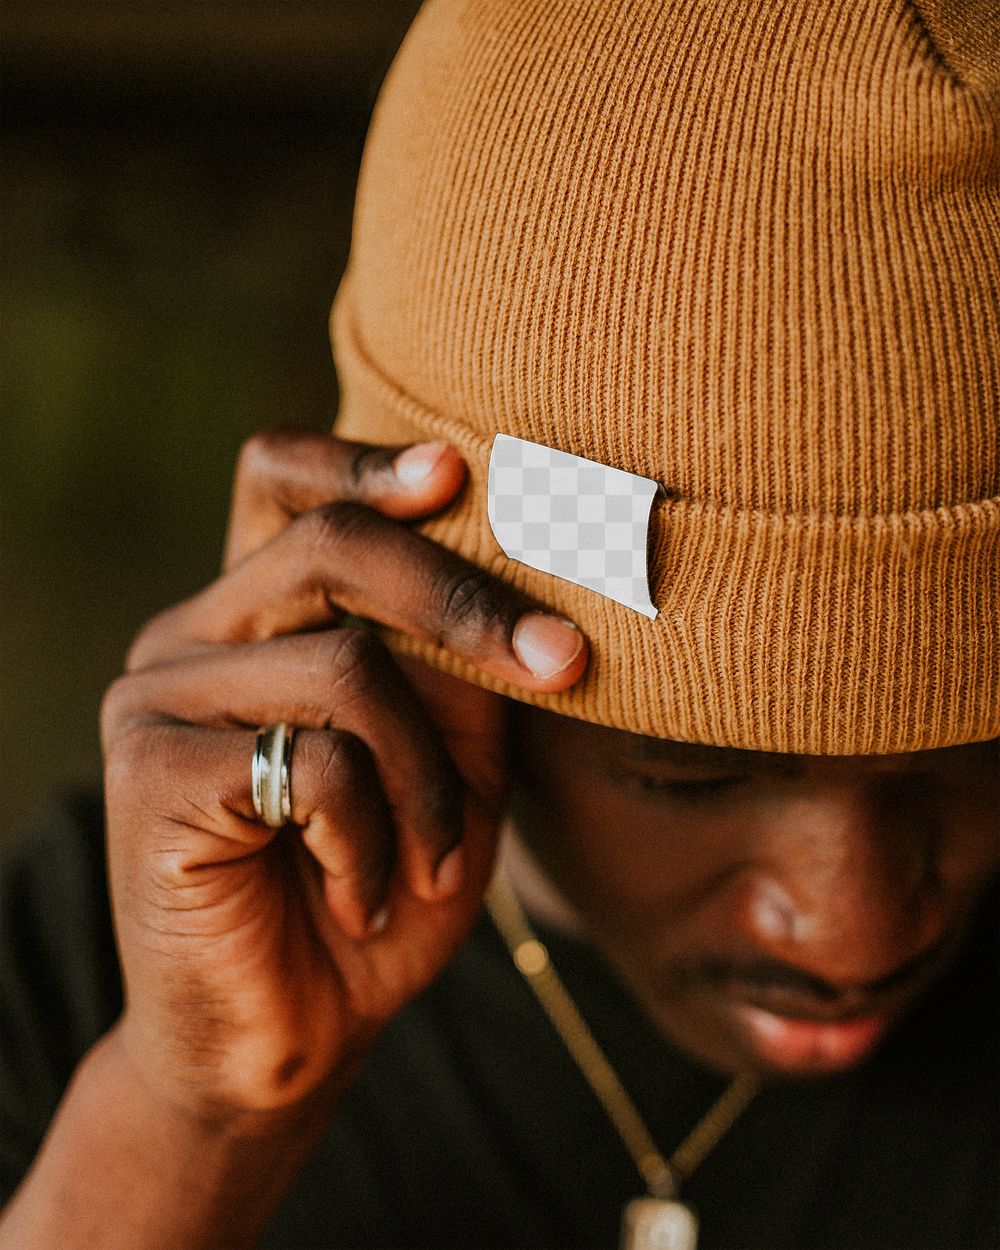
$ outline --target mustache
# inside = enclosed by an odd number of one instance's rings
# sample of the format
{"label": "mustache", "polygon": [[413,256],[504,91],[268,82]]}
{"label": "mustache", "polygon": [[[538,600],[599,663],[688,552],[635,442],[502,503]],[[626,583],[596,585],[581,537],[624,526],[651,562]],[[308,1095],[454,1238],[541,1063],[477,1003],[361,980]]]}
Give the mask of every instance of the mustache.
{"label": "mustache", "polygon": [[884,996],[909,985],[938,963],[950,941],[939,940],[932,946],[912,957],[884,976],[871,981],[839,985],[785,963],[762,956],[743,958],[707,958],[677,970],[677,981],[686,986],[703,986],[707,983],[720,990],[735,985],[752,990],[780,991],[836,1005],[850,999]]}

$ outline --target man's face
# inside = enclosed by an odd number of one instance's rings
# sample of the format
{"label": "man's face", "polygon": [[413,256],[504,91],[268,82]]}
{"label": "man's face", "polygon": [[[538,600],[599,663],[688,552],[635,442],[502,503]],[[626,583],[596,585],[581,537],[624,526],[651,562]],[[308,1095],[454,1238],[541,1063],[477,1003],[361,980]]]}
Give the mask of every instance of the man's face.
{"label": "man's face", "polygon": [[540,865],[662,1032],[702,1061],[720,1070],[791,1076],[832,1074],[862,1060],[921,993],[948,965],[985,889],[1000,869],[1000,774],[996,741],[905,755],[839,758],[783,755],[669,743],[520,706],[515,713],[516,774],[519,780],[518,829]]}

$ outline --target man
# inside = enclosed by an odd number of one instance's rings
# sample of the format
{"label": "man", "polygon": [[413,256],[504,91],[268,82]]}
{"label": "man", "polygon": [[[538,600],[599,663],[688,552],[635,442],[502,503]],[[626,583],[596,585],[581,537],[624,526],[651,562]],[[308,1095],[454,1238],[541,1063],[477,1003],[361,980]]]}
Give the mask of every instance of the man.
{"label": "man", "polygon": [[[143,630],[104,706],[108,865],[126,1000],[109,1005],[1,1230],[11,1246],[589,1246],[693,1243],[697,1208],[702,1247],[984,1247],[995,1242],[996,1015],[990,939],[998,870],[996,552],[1000,521],[996,448],[999,104],[986,8],[959,25],[903,6],[449,3],[423,9],[387,81],[365,153],[350,269],[337,300],[333,339],[345,395],[335,440],[276,434],[252,441],[241,460],[223,577]],[[532,476],[530,524],[552,527],[529,561],[504,557],[491,533],[490,451],[496,434],[660,485],[649,516],[649,617],[555,567],[556,525],[587,525],[588,551],[619,550],[615,519],[566,521],[567,495]],[[495,918],[479,919],[506,814]],[[36,857],[21,896],[45,878]],[[31,1121],[11,1093],[11,1125]]]}

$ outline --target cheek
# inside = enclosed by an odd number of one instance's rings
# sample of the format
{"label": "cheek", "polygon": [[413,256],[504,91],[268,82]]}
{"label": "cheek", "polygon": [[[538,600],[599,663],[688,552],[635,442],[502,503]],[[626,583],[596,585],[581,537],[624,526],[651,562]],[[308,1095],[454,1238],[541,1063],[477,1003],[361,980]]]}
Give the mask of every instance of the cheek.
{"label": "cheek", "polygon": [[996,795],[996,804],[984,803],[981,794],[973,791],[956,791],[947,809],[947,813],[938,847],[937,866],[938,877],[944,885],[959,888],[964,885],[987,881],[1000,873],[1000,795]]}
{"label": "cheek", "polygon": [[941,784],[941,798],[939,808],[950,835],[950,842],[958,856],[964,855],[979,862],[990,861],[995,868],[1000,867],[1000,752],[994,742],[981,747],[981,758],[975,755],[967,766],[954,768],[944,775]]}
{"label": "cheek", "polygon": [[[741,926],[736,906],[745,895],[739,884],[776,876],[795,897],[831,905],[827,883],[833,851],[817,844],[815,811],[806,819],[796,816],[797,805],[768,791],[745,800],[692,804],[631,790],[594,769],[580,768],[553,770],[537,793],[544,795],[529,843],[555,885],[604,940],[621,951],[665,952],[726,938]],[[927,881],[938,881],[944,910],[950,914],[961,910],[1000,870],[1000,821],[980,785],[953,788],[934,805],[936,827],[925,843]],[[844,886],[860,884],[865,873],[874,874],[884,856],[874,855],[861,830],[843,838]],[[888,906],[892,892],[880,875],[877,892]],[[872,847],[881,840],[872,832]]]}
{"label": "cheek", "polygon": [[538,789],[533,805],[537,816],[525,832],[534,852],[556,884],[574,906],[601,928],[608,926],[637,937],[678,921],[747,857],[753,837],[753,817],[745,813],[712,811],[635,793],[595,771],[574,775],[567,771],[552,777],[544,790]]}

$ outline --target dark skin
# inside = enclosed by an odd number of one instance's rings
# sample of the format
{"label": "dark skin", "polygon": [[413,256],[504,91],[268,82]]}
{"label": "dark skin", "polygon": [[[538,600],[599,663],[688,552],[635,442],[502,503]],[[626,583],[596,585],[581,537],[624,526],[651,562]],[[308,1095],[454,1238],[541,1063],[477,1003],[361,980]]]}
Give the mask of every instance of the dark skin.
{"label": "dark skin", "polygon": [[525,707],[516,712],[520,827],[546,878],[536,897],[555,922],[582,928],[608,958],[662,1032],[706,1064],[725,1072],[752,1071],[765,1076],[826,1074],[859,1062],[947,965],[1000,865],[1000,773],[997,741],[903,755],[863,758],[799,757],[655,741]]}
{"label": "dark skin", "polygon": [[[382,1025],[441,969],[472,927],[491,869],[504,790],[502,701],[484,691],[395,660],[373,632],[359,628],[326,629],[349,611],[436,640],[489,671],[536,690],[558,689],[574,680],[587,664],[583,637],[404,525],[451,498],[464,481],[464,465],[449,447],[431,446],[432,480],[410,487],[395,470],[398,449],[369,448],[326,438],[278,433],[253,440],[239,461],[224,575],[199,595],[151,622],[130,650],[128,673],[106,696],[103,715],[111,846],[111,881],[129,1001],[120,1036],[136,1067],[153,1071],[165,1094],[196,1113],[233,1119],[292,1108],[367,1050]],[[256,726],[280,720],[299,727],[293,749],[292,837],[278,837],[255,817],[246,780]],[[532,646],[555,631],[559,654],[556,678],[534,675],[521,659],[526,628]],[[163,894],[184,899],[184,919],[161,919]],[[207,996],[217,1006],[211,1040],[195,1005]],[[160,764],[145,785],[137,781],[151,752]],[[178,1032],[200,1043],[177,1050]],[[138,898],[135,882],[151,881]],[[150,857],[149,834],[161,855]]]}
{"label": "dark skin", "polygon": [[[121,1020],[82,1062],[35,1164],[0,1226],[0,1246],[217,1250],[252,1246],[328,1124],[382,1026],[444,967],[474,926],[491,873],[510,783],[505,751],[506,700],[392,656],[372,632],[335,626],[348,611],[430,639],[529,693],[564,690],[582,675],[589,655],[582,634],[417,534],[408,523],[449,505],[465,480],[462,460],[444,444],[389,450],[287,432],[255,438],[240,457],[223,575],[198,595],[155,618],[139,636],[103,707],[109,870],[127,1002]],[[875,981],[895,1014],[941,969],[972,908],[998,867],[990,748],[974,746],[885,760],[820,760],[740,754],[736,788],[731,753],[665,744],[524,709],[517,712],[514,738],[525,848],[515,885],[544,912],[591,935],[662,1029],[703,1062],[725,1070],[824,1070],[832,1042],[777,1064],[732,1021],[733,1001],[750,986],[771,1017],[870,1009]],[[277,833],[254,817],[249,768],[257,726],[282,720],[298,726],[292,761],[292,825]]]}

